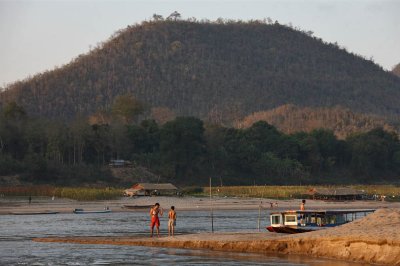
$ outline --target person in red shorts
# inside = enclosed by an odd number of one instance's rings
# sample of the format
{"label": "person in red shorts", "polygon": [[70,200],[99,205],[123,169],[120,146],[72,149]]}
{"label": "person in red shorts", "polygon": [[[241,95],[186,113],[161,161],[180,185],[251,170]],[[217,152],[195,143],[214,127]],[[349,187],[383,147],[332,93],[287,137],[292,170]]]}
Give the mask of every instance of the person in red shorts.
{"label": "person in red shorts", "polygon": [[151,231],[151,236],[149,237],[153,237],[154,226],[156,226],[157,235],[159,238],[159,230],[160,224],[159,215],[162,216],[163,214],[163,209],[161,208],[159,203],[157,203],[150,209],[151,225],[150,223]]}

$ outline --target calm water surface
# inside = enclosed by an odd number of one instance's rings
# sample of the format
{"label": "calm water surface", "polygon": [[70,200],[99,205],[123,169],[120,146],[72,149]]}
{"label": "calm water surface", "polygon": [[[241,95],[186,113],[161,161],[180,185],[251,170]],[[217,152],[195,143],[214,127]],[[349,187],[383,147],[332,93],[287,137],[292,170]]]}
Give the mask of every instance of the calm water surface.
{"label": "calm water surface", "polygon": [[[123,213],[95,214],[86,214],[26,215],[22,216],[14,215],[0,215],[0,265],[154,265],[283,265],[287,266],[302,265],[315,265],[338,266],[363,265],[337,261],[314,259],[297,256],[270,256],[255,254],[219,252],[200,250],[190,250],[126,246],[98,245],[85,245],[58,243],[38,243],[30,241],[34,237],[59,236],[131,236],[148,234],[149,226],[149,219],[147,211],[134,211]],[[258,211],[222,211],[215,214],[214,229],[218,232],[241,231],[256,231],[258,222]],[[178,233],[186,233],[209,232],[211,227],[209,212],[199,211],[178,212],[177,229]],[[164,216],[161,220],[161,234],[167,234],[167,221]],[[261,227],[265,228],[268,223],[267,214],[264,213],[261,222]]]}

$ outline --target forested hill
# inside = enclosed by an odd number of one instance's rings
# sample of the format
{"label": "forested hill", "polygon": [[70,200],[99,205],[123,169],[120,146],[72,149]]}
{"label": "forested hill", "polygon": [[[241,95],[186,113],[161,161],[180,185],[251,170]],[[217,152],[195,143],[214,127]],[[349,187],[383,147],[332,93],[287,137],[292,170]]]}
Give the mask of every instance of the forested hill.
{"label": "forested hill", "polygon": [[77,114],[86,115],[109,108],[117,95],[130,93],[149,107],[167,107],[179,115],[192,115],[213,120],[235,116],[241,117],[257,111],[266,110],[288,103],[300,106],[343,106],[357,112],[391,116],[400,115],[400,79],[372,62],[350,53],[334,44],[328,44],[308,33],[275,23],[249,22],[219,22],[167,21],[147,21],[120,31],[86,55],[81,55],[65,66],[36,75],[29,79],[11,84],[0,96],[0,102],[14,101],[23,106],[29,114],[53,118],[74,118]]}

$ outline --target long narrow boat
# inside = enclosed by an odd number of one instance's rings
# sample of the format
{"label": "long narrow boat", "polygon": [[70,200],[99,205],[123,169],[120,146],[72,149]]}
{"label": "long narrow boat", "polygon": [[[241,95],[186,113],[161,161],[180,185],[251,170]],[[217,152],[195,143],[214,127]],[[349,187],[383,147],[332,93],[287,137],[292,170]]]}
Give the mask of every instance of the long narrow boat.
{"label": "long narrow boat", "polygon": [[271,226],[267,226],[266,229],[271,232],[282,233],[288,233],[290,234],[307,232],[324,229],[344,224],[352,221],[356,219],[364,217],[368,214],[376,211],[372,209],[366,209],[360,210],[356,210],[307,210],[305,211],[293,210],[278,212],[274,212],[270,214],[270,218]]}
{"label": "long narrow boat", "polygon": [[123,208],[128,209],[148,209],[154,206],[155,205],[123,205]]}
{"label": "long narrow boat", "polygon": [[54,211],[41,211],[39,212],[13,212],[10,214],[17,215],[46,215],[53,214],[57,214],[60,212]]}
{"label": "long narrow boat", "polygon": [[86,211],[83,209],[75,209],[74,208],[73,213],[78,214],[83,214],[98,213],[110,213],[111,211],[111,210],[107,208],[103,210],[98,210]]}

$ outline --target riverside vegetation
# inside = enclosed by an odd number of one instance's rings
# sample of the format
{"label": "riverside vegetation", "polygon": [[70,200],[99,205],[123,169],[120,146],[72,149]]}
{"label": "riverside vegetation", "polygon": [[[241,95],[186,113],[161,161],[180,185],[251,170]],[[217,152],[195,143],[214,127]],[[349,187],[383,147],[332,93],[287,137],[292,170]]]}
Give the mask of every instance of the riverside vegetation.
{"label": "riverside vegetation", "polygon": [[[123,194],[123,189],[110,187],[102,188],[70,187],[57,187],[46,185],[37,185],[33,186],[4,186],[0,188],[0,195],[5,196],[38,196],[66,198],[82,201],[103,200],[109,200],[121,198]],[[212,187],[212,195],[219,197],[235,197],[281,199],[301,199],[309,196],[306,195],[307,190],[315,186],[234,186]],[[386,185],[353,185],[349,187],[365,191],[368,196],[379,195],[385,195],[387,201],[400,201],[400,186]],[[210,192],[209,187],[186,187],[181,190],[185,195],[200,196],[208,197]],[[338,186],[328,186],[334,188]]]}
{"label": "riverside vegetation", "polygon": [[85,201],[100,200],[109,200],[118,198],[123,195],[123,190],[121,189],[109,187],[103,188],[96,188],[74,187],[57,187],[46,185],[40,185],[36,186],[18,186],[0,187],[0,194],[4,196],[39,196],[65,198],[82,201],[85,200]]}
{"label": "riverside vegetation", "polygon": [[[212,195],[235,197],[253,197],[258,198],[281,199],[300,199],[310,197],[305,193],[310,189],[316,186],[307,186],[238,186],[216,187],[212,188]],[[375,195],[379,196],[383,195],[386,196],[385,200],[390,201],[400,201],[400,186],[388,185],[351,185],[348,187],[364,191],[371,199]],[[209,195],[209,188],[205,187],[199,195],[203,195],[205,196]],[[340,187],[342,186],[327,186],[330,188]]]}
{"label": "riverside vegetation", "polygon": [[12,103],[0,110],[0,176],[15,175],[28,182],[76,186],[83,183],[94,183],[99,181],[111,185],[116,183],[107,164],[112,158],[121,158],[131,160],[134,164],[143,166],[162,177],[161,181],[168,181],[183,185],[207,185],[209,176],[217,177],[221,185],[248,185],[252,184],[273,185],[324,184],[341,183],[351,184],[358,183],[397,182],[400,171],[400,142],[397,134],[379,128],[363,133],[352,134],[344,140],[338,139],[331,130],[319,129],[308,132],[285,134],[265,122],[256,122],[250,128],[239,129],[204,123],[200,119],[192,117],[180,117],[161,125],[152,120],[144,120],[139,123],[130,122],[136,111],[132,111],[132,102],[128,101],[128,111],[124,108],[126,101],[115,103],[114,110],[118,110],[111,124],[91,124],[82,119],[67,123],[56,122],[29,116],[20,105]]}

